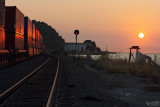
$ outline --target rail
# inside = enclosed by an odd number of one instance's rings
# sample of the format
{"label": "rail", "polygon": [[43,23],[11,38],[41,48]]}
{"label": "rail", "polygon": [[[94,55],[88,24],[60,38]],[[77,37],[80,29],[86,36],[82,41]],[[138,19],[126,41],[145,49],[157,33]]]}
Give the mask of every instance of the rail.
{"label": "rail", "polygon": [[52,105],[52,100],[53,96],[52,98],[53,94],[53,93],[55,89],[58,75],[59,71],[59,58],[57,58],[57,64],[58,62],[56,74],[54,80],[50,93],[48,99],[46,106],[47,107],[51,107]]}
{"label": "rail", "polygon": [[15,90],[20,86],[27,80],[32,76],[38,71],[46,65],[46,63],[51,59],[50,56],[47,60],[36,69],[31,73],[29,74],[18,82],[10,88],[4,92],[5,93],[0,94],[0,102],[4,100],[5,98],[9,96],[9,93],[10,95],[13,91],[14,93],[14,89]]}

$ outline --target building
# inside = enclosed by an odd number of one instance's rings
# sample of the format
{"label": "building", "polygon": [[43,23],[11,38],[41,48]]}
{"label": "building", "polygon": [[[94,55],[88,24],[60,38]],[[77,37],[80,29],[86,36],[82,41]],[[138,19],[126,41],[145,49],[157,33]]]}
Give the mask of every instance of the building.
{"label": "building", "polygon": [[69,52],[70,51],[74,51],[75,50],[81,52],[86,52],[87,50],[87,46],[90,44],[86,43],[76,43],[78,44],[74,43],[65,43],[65,51]]}

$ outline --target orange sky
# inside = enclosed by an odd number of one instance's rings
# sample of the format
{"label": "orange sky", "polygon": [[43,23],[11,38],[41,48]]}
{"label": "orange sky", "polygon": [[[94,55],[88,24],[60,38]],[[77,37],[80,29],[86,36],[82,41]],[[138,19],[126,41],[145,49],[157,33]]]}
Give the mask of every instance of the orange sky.
{"label": "orange sky", "polygon": [[[75,37],[73,33],[74,29],[80,29],[80,34],[78,40],[79,42],[83,42],[84,40],[89,39],[94,40],[100,48],[104,50],[107,48],[111,51],[129,51],[129,47],[133,45],[138,45],[142,48],[141,52],[160,52],[160,0],[6,0],[6,5],[12,5],[12,6],[16,5],[24,14],[28,16],[32,19],[34,19],[46,22],[50,25],[57,30],[62,37],[68,42],[75,42]],[[137,35],[141,32],[143,32],[145,36],[143,39],[139,39]]]}

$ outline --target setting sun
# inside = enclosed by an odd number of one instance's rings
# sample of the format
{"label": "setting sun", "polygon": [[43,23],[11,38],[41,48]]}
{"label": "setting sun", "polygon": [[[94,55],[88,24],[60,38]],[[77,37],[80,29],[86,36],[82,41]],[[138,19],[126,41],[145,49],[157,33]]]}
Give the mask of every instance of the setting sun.
{"label": "setting sun", "polygon": [[142,34],[141,32],[139,35],[139,38],[143,38],[144,36],[143,32]]}

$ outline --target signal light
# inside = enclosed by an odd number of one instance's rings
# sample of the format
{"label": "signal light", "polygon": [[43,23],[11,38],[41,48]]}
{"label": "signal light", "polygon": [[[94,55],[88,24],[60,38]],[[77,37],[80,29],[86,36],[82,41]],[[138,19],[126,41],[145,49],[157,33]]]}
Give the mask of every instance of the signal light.
{"label": "signal light", "polygon": [[74,33],[76,35],[80,34],[79,33],[79,30],[75,30]]}

